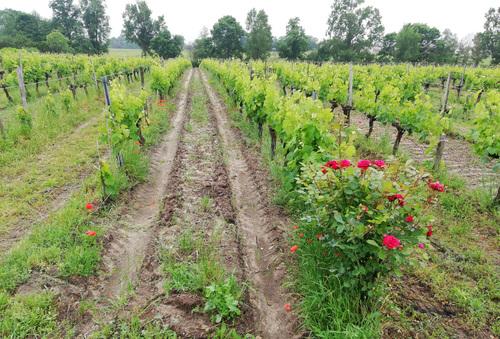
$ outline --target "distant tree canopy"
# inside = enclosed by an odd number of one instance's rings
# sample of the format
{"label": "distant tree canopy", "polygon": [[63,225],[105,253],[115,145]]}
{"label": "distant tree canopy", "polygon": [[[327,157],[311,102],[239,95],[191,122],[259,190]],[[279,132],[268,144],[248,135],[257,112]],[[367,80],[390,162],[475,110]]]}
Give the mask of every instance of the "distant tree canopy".
{"label": "distant tree canopy", "polygon": [[[57,41],[62,43],[61,35],[52,33],[56,31],[64,36],[68,43],[68,48],[64,48],[60,51],[93,54],[99,54],[107,52],[109,31],[109,19],[105,13],[104,0],[80,0],[79,6],[71,0],[50,0],[49,5],[53,12],[52,20],[43,19],[37,13],[31,14],[9,9],[0,10],[0,47],[32,47],[44,51],[56,52],[53,43]],[[48,46],[49,40],[53,45]]]}
{"label": "distant tree canopy", "polygon": [[242,27],[234,17],[230,16],[224,16],[215,23],[211,31],[212,39],[214,46],[214,52],[216,57],[223,58],[242,57],[243,51],[243,44],[242,44],[245,33]]}
{"label": "distant tree canopy", "polygon": [[109,47],[112,48],[133,49],[140,49],[140,47],[136,44],[132,42],[130,42],[122,35],[117,36],[119,37],[111,37]]}
{"label": "distant tree canopy", "polygon": [[289,59],[293,60],[297,59],[302,58],[303,54],[308,48],[311,42],[310,38],[306,36],[304,29],[300,24],[300,19],[297,17],[289,19],[286,29],[286,35],[278,40],[277,45],[278,52],[280,57]]}
{"label": "distant tree canopy", "polygon": [[128,41],[136,44],[142,49],[143,55],[155,53],[164,58],[170,58],[178,56],[182,51],[184,43],[184,37],[177,35],[172,37],[165,23],[164,17],[160,16],[156,19],[152,19],[152,12],[145,1],[138,1],[134,4],[128,4],[123,15],[124,25],[122,33]]}
{"label": "distant tree canopy", "polygon": [[262,10],[257,12],[255,8],[248,13],[247,18],[246,26],[248,33],[246,44],[246,49],[248,57],[252,59],[266,59],[269,55],[272,45],[273,40],[271,31],[271,27],[268,22],[268,15]]}
{"label": "distant tree canopy", "polygon": [[67,53],[71,52],[71,48],[69,45],[69,39],[66,37],[60,32],[56,30],[52,32],[47,35],[46,40],[47,51],[55,53]]}
{"label": "distant tree canopy", "polygon": [[484,57],[491,57],[491,62],[496,65],[500,63],[500,6],[496,9],[491,7],[485,15],[484,31],[477,34],[474,39],[474,48],[473,52],[474,56],[473,58],[476,64]]}

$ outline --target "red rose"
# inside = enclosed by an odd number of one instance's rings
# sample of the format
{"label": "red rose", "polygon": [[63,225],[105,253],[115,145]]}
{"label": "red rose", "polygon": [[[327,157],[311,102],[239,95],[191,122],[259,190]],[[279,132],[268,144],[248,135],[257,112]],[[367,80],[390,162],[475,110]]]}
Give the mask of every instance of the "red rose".
{"label": "red rose", "polygon": [[404,199],[404,197],[400,194],[393,194],[395,195],[391,195],[387,197],[390,202],[391,200],[391,202],[396,200],[400,200],[400,201]]}
{"label": "red rose", "polygon": [[383,239],[383,245],[389,249],[394,249],[402,245],[399,239],[391,235],[385,235]]}
{"label": "red rose", "polygon": [[284,303],[284,308],[286,312],[290,312],[292,311],[292,307],[291,304],[287,303],[285,305]]}
{"label": "red rose", "polygon": [[87,203],[85,206],[86,209],[90,211],[94,209],[94,205],[91,203]]}
{"label": "red rose", "polygon": [[407,222],[412,223],[414,221],[414,217],[411,215],[410,215],[406,217],[405,220]]}
{"label": "red rose", "polygon": [[383,168],[385,168],[385,162],[382,160],[375,160],[373,163],[375,166],[382,169]]}
{"label": "red rose", "polygon": [[430,182],[429,184],[429,187],[434,190],[440,192],[444,192],[445,187],[444,184],[443,184],[438,181],[434,182]]}
{"label": "red rose", "polygon": [[294,245],[290,248],[290,252],[293,253],[294,253],[298,250],[299,246],[298,245]]}
{"label": "red rose", "polygon": [[363,170],[367,170],[371,164],[371,161],[369,160],[360,160],[357,165],[357,167]]}
{"label": "red rose", "polygon": [[325,166],[334,170],[336,170],[340,168],[340,166],[337,161],[333,160],[328,161],[325,165]]}
{"label": "red rose", "polygon": [[346,168],[351,166],[351,164],[350,160],[344,159],[345,160],[341,160],[340,165],[341,168]]}
{"label": "red rose", "polygon": [[91,237],[95,237],[96,236],[96,232],[91,230],[89,230],[85,232],[86,235]]}
{"label": "red rose", "polygon": [[426,232],[427,237],[431,237],[433,233],[432,225],[430,225],[426,228],[428,228],[427,234]]}

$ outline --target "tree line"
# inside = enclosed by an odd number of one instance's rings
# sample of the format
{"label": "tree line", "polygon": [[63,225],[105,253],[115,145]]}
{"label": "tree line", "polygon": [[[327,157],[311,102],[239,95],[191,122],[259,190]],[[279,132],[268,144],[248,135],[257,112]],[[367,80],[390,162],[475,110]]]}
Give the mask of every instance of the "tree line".
{"label": "tree line", "polygon": [[205,28],[192,47],[193,58],[197,60],[209,57],[224,58],[239,58],[244,56],[250,59],[266,59],[272,49],[277,51],[280,57],[292,60],[301,59],[314,61],[361,62],[401,62],[447,64],[478,64],[483,60],[488,58],[493,65],[500,63],[500,8],[490,8],[485,16],[484,31],[476,34],[473,41],[458,41],[457,36],[447,29],[442,32],[438,29],[422,23],[408,23],[400,31],[385,34],[378,8],[370,6],[363,6],[364,0],[334,0],[327,24],[326,39],[320,42],[306,34],[298,17],[292,18],[288,21],[285,35],[277,39],[273,39],[267,15],[263,10],[257,11],[253,8],[247,15],[246,32],[233,16],[224,16],[216,22],[210,32]]}
{"label": "tree line", "polygon": [[[476,34],[471,41],[465,39],[458,41],[457,36],[449,30],[442,31],[423,23],[410,23],[403,26],[399,32],[385,33],[378,8],[363,5],[364,0],[333,0],[326,28],[326,38],[320,42],[313,37],[307,35],[297,16],[288,21],[285,35],[278,38],[273,37],[267,13],[263,10],[250,9],[244,27],[233,17],[228,15],[219,19],[210,30],[205,28],[192,45],[186,46],[191,51],[194,61],[209,57],[229,58],[265,59],[275,50],[280,57],[292,60],[298,59],[316,61],[359,62],[381,62],[385,63],[400,62],[446,64],[478,64],[484,60],[494,65],[500,63],[500,7],[489,9],[485,16],[483,31]],[[104,0],[70,0],[50,0],[49,5],[53,12],[52,19],[44,19],[35,13],[30,14],[8,9],[0,11],[0,47],[33,47],[42,51],[99,54],[108,52],[110,27]],[[121,46],[138,46],[144,54],[153,54],[166,58],[178,56],[184,48],[184,38],[179,35],[172,35],[168,29],[163,16],[155,17],[145,1],[141,0],[127,5],[123,15],[124,24],[121,36],[112,41]]]}

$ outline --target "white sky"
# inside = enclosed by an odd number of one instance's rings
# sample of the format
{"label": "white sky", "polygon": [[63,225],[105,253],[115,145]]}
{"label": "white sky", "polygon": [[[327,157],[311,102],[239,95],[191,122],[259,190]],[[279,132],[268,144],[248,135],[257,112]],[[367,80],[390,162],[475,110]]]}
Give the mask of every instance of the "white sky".
{"label": "white sky", "polygon": [[[203,26],[210,28],[221,17],[225,15],[233,15],[244,27],[247,12],[253,7],[266,10],[275,36],[284,35],[286,24],[289,18],[296,16],[300,17],[307,34],[312,35],[320,39],[324,38],[326,30],[326,24],[330,11],[330,7],[333,0],[216,0],[146,0],[155,16],[164,15],[169,30],[174,34],[182,34],[188,43],[197,38]],[[499,6],[499,0],[366,0],[365,4],[377,7],[380,11],[386,32],[398,31],[405,23],[414,22],[426,23],[442,30],[448,27],[461,38],[481,30],[484,22],[484,15],[489,8]],[[0,0],[0,9],[10,8],[30,12],[35,11],[44,17],[50,17],[52,13],[48,5],[49,0]],[[112,29],[111,36],[119,36],[122,26],[122,14],[126,4],[133,0],[106,0],[107,11]]]}

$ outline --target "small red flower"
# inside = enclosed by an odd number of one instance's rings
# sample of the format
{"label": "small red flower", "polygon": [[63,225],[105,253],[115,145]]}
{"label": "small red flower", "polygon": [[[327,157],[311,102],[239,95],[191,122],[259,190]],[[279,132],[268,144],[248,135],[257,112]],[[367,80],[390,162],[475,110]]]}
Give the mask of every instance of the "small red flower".
{"label": "small red flower", "polygon": [[427,237],[431,237],[433,234],[433,230],[432,225],[428,225],[430,226],[427,226],[427,230],[428,228],[427,234],[426,232]]}
{"label": "small red flower", "polygon": [[357,165],[357,167],[363,170],[367,170],[371,164],[371,161],[369,160],[360,160]]}
{"label": "small red flower", "polygon": [[421,243],[419,243],[418,246],[420,249],[425,249],[425,244]]}
{"label": "small red flower", "polygon": [[402,200],[399,200],[399,206],[403,207],[404,206],[406,205],[406,201]]}
{"label": "small red flower", "polygon": [[351,166],[351,164],[350,160],[346,159],[342,160],[340,162],[340,167],[342,168],[346,168]]}
{"label": "small red flower", "polygon": [[397,248],[401,246],[401,243],[399,239],[391,235],[384,235],[383,241],[383,245],[389,249],[393,249]]}
{"label": "small red flower", "polygon": [[385,168],[385,162],[382,160],[376,160],[373,162],[373,166],[374,165],[377,167],[382,169]]}
{"label": "small red flower", "polygon": [[407,222],[412,223],[414,221],[414,217],[411,215],[410,215],[406,217],[405,220]]}
{"label": "small red flower", "polygon": [[295,230],[296,230],[300,227],[298,225],[294,225],[293,228]]}
{"label": "small red flower", "polygon": [[91,203],[87,203],[85,206],[86,209],[90,211],[94,209],[94,205]]}
{"label": "small red flower", "polygon": [[290,248],[290,252],[293,253],[294,253],[298,250],[299,246],[298,245],[294,245]]}
{"label": "small red flower", "polygon": [[325,174],[327,173],[327,169],[324,167],[322,167],[321,170],[322,173]]}
{"label": "small red flower", "polygon": [[303,238],[304,237],[304,233],[300,233],[299,236],[299,238]]}
{"label": "small red flower", "polygon": [[337,161],[333,160],[328,161],[325,165],[325,166],[334,170],[336,170],[340,168],[340,166]]}
{"label": "small red flower", "polygon": [[440,192],[444,192],[445,188],[444,184],[443,184],[438,181],[434,182],[430,182],[429,184],[429,187],[434,190]]}
{"label": "small red flower", "polygon": [[96,232],[91,230],[89,230],[85,232],[86,235],[91,237],[95,237],[96,236]]}
{"label": "small red flower", "polygon": [[319,241],[320,240],[323,238],[323,234],[320,233],[316,235],[316,237]]}
{"label": "small red flower", "polygon": [[286,312],[290,312],[292,311],[292,307],[291,304],[287,303],[285,305],[284,303],[284,308]]}
{"label": "small red flower", "polygon": [[362,208],[363,212],[367,213],[369,209],[368,208],[367,206],[363,205],[361,205],[361,210]]}

